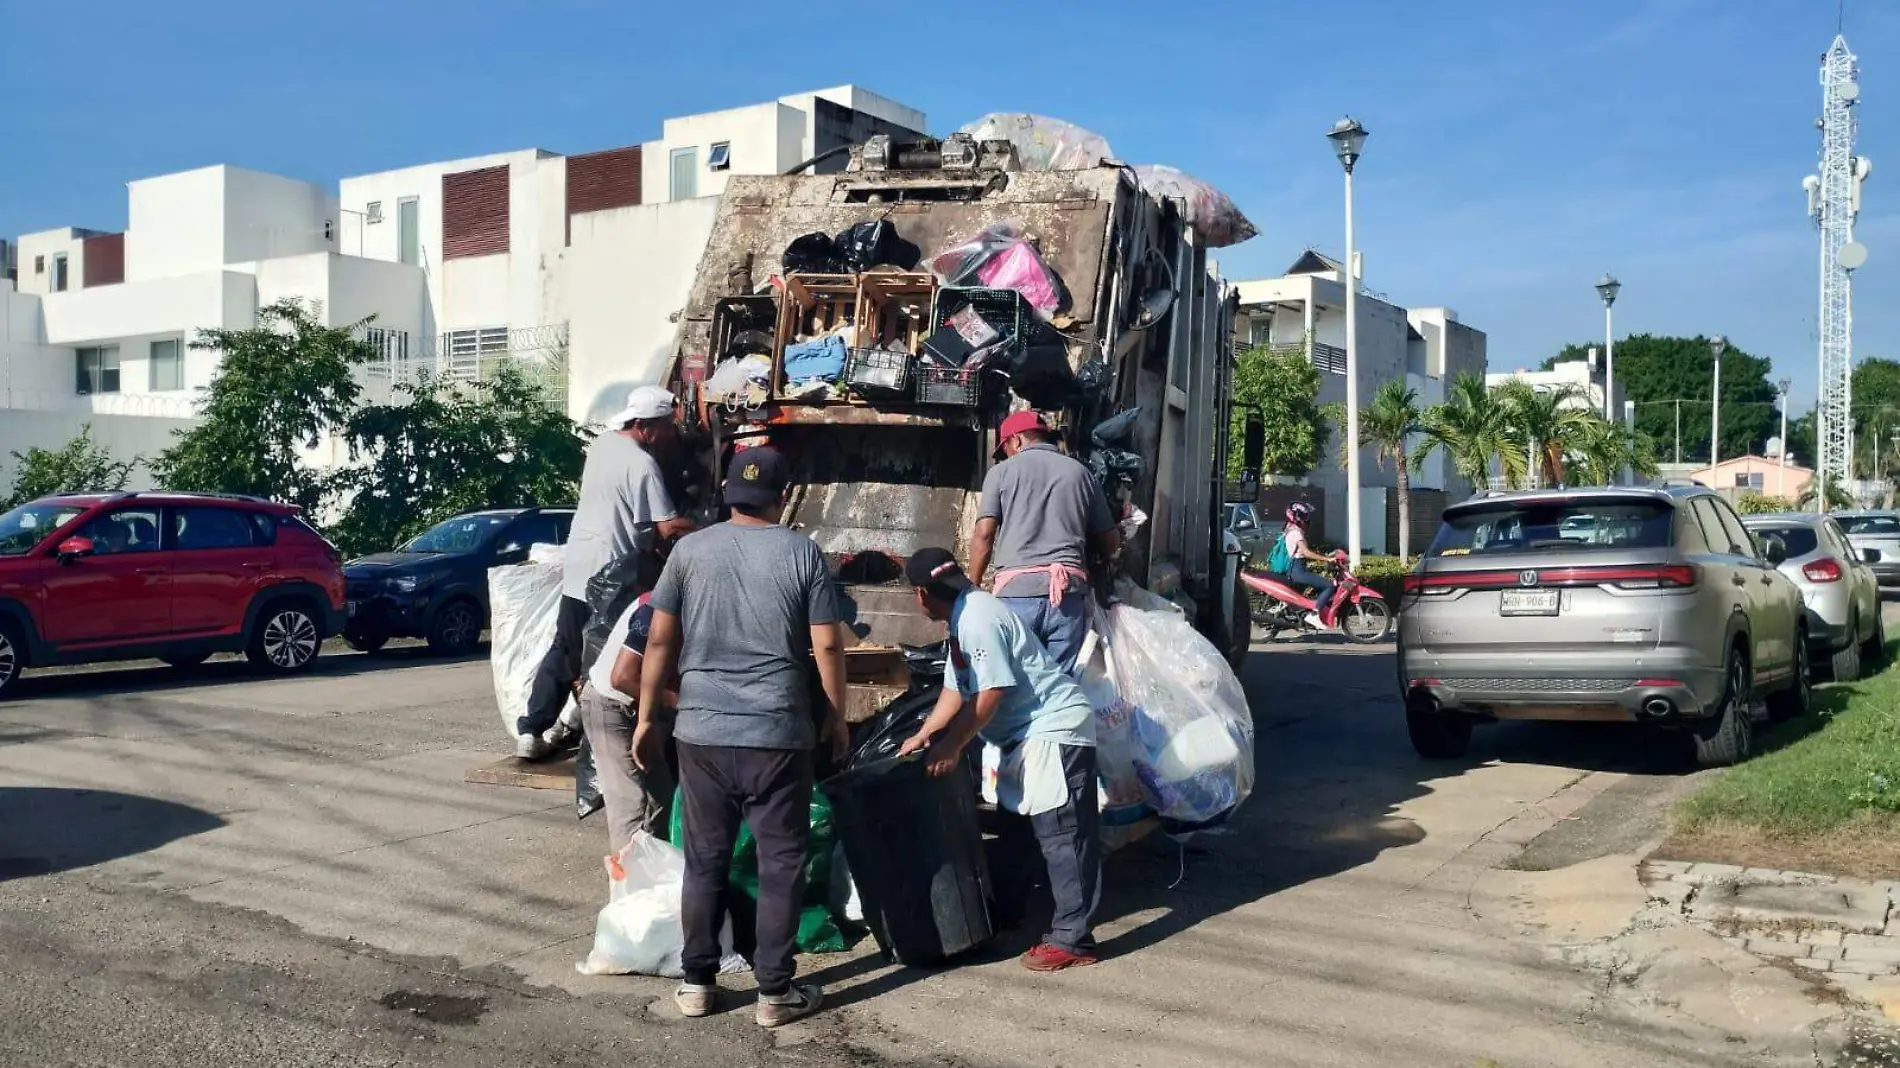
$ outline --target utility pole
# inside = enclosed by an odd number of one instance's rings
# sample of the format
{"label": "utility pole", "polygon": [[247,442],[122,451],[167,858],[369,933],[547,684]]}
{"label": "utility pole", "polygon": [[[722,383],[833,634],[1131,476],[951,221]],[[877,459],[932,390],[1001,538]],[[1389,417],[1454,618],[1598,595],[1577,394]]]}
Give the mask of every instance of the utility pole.
{"label": "utility pole", "polygon": [[1681,398],[1674,399],[1675,415],[1674,446],[1674,462],[1679,466],[1682,462],[1681,439]]}

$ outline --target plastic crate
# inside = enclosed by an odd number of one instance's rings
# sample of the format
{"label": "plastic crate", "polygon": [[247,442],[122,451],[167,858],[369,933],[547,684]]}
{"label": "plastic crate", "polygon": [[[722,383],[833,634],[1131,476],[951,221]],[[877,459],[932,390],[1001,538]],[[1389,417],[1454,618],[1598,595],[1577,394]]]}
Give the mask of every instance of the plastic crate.
{"label": "plastic crate", "polygon": [[918,403],[969,408],[977,408],[981,399],[981,371],[976,369],[948,367],[937,365],[922,365],[917,368],[916,399]]}
{"label": "plastic crate", "polygon": [[1000,347],[988,357],[988,362],[993,363],[1011,360],[1022,351],[1027,339],[1029,316],[1028,306],[1019,293],[1013,290],[981,287],[942,287],[936,293],[933,304],[932,323],[934,329],[950,326],[952,317],[966,307],[972,308],[1005,338]]}
{"label": "plastic crate", "polygon": [[852,392],[871,399],[900,399],[910,396],[916,358],[907,352],[880,349],[850,348],[842,381]]}

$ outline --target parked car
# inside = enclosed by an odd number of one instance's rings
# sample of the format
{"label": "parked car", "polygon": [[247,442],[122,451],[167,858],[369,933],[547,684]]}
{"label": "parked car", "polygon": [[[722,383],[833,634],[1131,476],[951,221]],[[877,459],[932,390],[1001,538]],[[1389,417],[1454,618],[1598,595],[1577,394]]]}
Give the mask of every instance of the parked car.
{"label": "parked car", "polygon": [[524,562],[533,544],[565,544],[573,518],[572,509],[525,508],[472,512],[439,523],[395,550],[354,559],[344,565],[349,616],[343,635],[357,650],[375,652],[396,636],[425,638],[433,652],[456,656],[474,649],[489,622],[487,571],[492,567]]}
{"label": "parked car", "polygon": [[1885,638],[1878,583],[1867,557],[1878,557],[1877,549],[1856,550],[1834,518],[1825,515],[1788,513],[1745,517],[1744,525],[1764,548],[1771,540],[1779,542],[1784,559],[1778,568],[1800,589],[1806,609],[1811,652],[1827,660],[1831,674],[1838,682],[1858,679],[1865,665],[1877,664],[1884,658]]}
{"label": "parked car", "polygon": [[40,499],[0,514],[0,695],[15,686],[23,668],[153,658],[181,667],[196,666],[215,652],[243,651],[256,666],[281,674],[302,670],[314,661],[325,638],[340,632],[345,604],[339,553],[290,506],[248,497],[170,493],[66,494]]}
{"label": "parked car", "polygon": [[1225,528],[1240,544],[1244,560],[1256,566],[1262,565],[1284,526],[1283,520],[1266,517],[1259,507],[1251,503],[1228,503],[1225,507]]}
{"label": "parked car", "polygon": [[1831,513],[1856,550],[1873,551],[1877,555],[1868,561],[1880,585],[1900,585],[1900,513],[1883,510],[1849,510]]}
{"label": "parked car", "polygon": [[1757,700],[1781,715],[1805,711],[1810,699],[1809,623],[1798,589],[1778,568],[1782,546],[1771,540],[1761,552],[1728,502],[1704,487],[1536,491],[1490,495],[1451,506],[1419,565],[1405,579],[1399,619],[1399,677],[1412,743],[1426,757],[1453,757],[1465,752],[1474,722],[1506,719],[1639,721],[1687,731],[1702,764],[1730,764],[1750,755]]}

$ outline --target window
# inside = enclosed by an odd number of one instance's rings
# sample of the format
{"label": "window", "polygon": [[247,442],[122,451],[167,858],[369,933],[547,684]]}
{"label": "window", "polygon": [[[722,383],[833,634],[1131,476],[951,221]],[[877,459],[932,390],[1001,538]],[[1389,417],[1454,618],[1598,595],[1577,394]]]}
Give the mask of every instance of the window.
{"label": "window", "polygon": [[563,544],[552,516],[537,514],[521,518],[509,528],[499,548],[504,549],[513,546],[525,549],[537,544]]}
{"label": "window", "polygon": [[65,292],[68,287],[68,258],[66,254],[54,254],[51,288],[52,292]]}
{"label": "window", "polygon": [[1594,499],[1588,500],[1518,503],[1506,502],[1449,512],[1426,554],[1434,558],[1534,552],[1552,549],[1575,550],[1664,548],[1672,543],[1672,516],[1670,507],[1654,500],[1630,501]]}
{"label": "window", "polygon": [[708,170],[721,171],[728,170],[730,166],[730,142],[715,142],[710,146],[708,160]]}
{"label": "window", "polygon": [[669,199],[674,200],[691,199],[697,197],[697,148],[685,148],[673,150],[670,157],[670,176]]}
{"label": "window", "polygon": [[384,221],[382,201],[372,201],[367,203],[364,213],[366,224],[379,224]]}
{"label": "window", "polygon": [[369,326],[365,332],[365,340],[375,352],[367,366],[367,372],[371,377],[380,378],[401,377],[406,373],[409,355],[408,345],[409,337],[407,331]]}
{"label": "window", "polygon": [[[411,265],[420,265],[419,228],[419,201],[413,197],[400,199],[398,206],[398,228],[399,262]],[[377,212],[380,218],[380,206]]]}
{"label": "window", "polygon": [[1892,514],[1868,514],[1841,518],[1840,523],[1846,534],[1866,536],[1890,536],[1900,535],[1900,518]]}
{"label": "window", "polygon": [[[1794,559],[1806,556],[1816,551],[1823,542],[1812,527],[1787,524],[1749,526],[1749,532],[1754,535],[1754,543],[1759,547],[1764,545],[1771,539],[1780,541],[1784,547],[1788,558]],[[1830,541],[1829,548],[1833,551]]]}
{"label": "window", "polygon": [[154,552],[160,549],[159,510],[152,508],[119,510],[89,522],[78,531],[75,536],[91,540],[96,555],[110,555],[140,552]]}
{"label": "window", "polygon": [[[1753,556],[1752,543],[1738,522],[1724,518],[1724,510],[1712,496],[1702,496],[1692,499],[1692,507],[1702,527],[1706,541],[1714,553],[1729,555]],[[1732,521],[1734,529],[1729,529]]]}
{"label": "window", "polygon": [[34,273],[42,276],[45,272],[45,255],[36,255],[34,258]]}
{"label": "window", "polygon": [[1724,500],[1709,498],[1711,504],[1736,555],[1752,559],[1758,558],[1755,543],[1738,517]]}
{"label": "window", "polygon": [[1248,322],[1249,337],[1248,344],[1255,346],[1270,345],[1272,341],[1271,333],[1272,321],[1271,317],[1262,315],[1250,318]]}
{"label": "window", "polygon": [[1765,474],[1760,472],[1739,472],[1734,475],[1734,488],[1745,489],[1761,490],[1764,486]]}
{"label": "window", "polygon": [[150,389],[154,392],[183,390],[184,386],[184,366],[182,345],[179,339],[153,340],[149,350],[150,376]]}
{"label": "window", "polygon": [[121,392],[119,350],[117,346],[82,347],[76,350],[76,392],[82,395]]}
{"label": "window", "polygon": [[508,331],[506,327],[492,327],[448,332],[443,349],[448,356],[441,371],[452,378],[471,380],[479,379],[483,358],[504,355],[508,349]]}
{"label": "window", "polygon": [[247,512],[230,508],[208,507],[174,509],[170,514],[172,525],[171,548],[184,551],[248,548],[257,543],[257,529],[250,520]]}

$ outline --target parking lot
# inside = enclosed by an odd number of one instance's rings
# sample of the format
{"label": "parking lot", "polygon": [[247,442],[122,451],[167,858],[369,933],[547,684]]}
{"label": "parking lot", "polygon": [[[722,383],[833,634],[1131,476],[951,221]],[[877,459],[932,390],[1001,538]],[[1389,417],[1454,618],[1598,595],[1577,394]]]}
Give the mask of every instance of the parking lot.
{"label": "parking lot", "polygon": [[[154,1065],[587,1064],[634,1056],[642,1064],[1258,1065],[1269,1042],[1274,1064],[1561,1065],[1727,1063],[1709,1051],[1769,1056],[1703,1016],[1620,997],[1598,972],[1561,958],[1560,884],[1498,869],[1529,843],[1541,869],[1626,854],[1658,825],[1662,803],[1689,780],[1632,729],[1528,724],[1480,733],[1469,761],[1425,765],[1412,754],[1392,695],[1391,649],[1309,640],[1262,645],[1245,670],[1258,728],[1260,786],[1232,827],[1182,848],[1155,837],[1111,858],[1100,968],[1031,977],[1010,958],[1027,943],[1013,934],[976,959],[940,973],[888,968],[869,947],[806,962],[805,970],[827,984],[833,1011],[769,1037],[739,1011],[692,1023],[672,1016],[664,980],[577,976],[603,894],[604,828],[574,819],[571,793],[465,784],[464,772],[506,752],[486,659],[440,661],[403,648],[378,657],[329,652],[309,676],[263,680],[228,662],[185,673],[143,667],[37,677],[0,708],[0,1010],[9,1063]],[[1610,868],[1566,892],[1635,909],[1642,900],[1633,878]]]}

